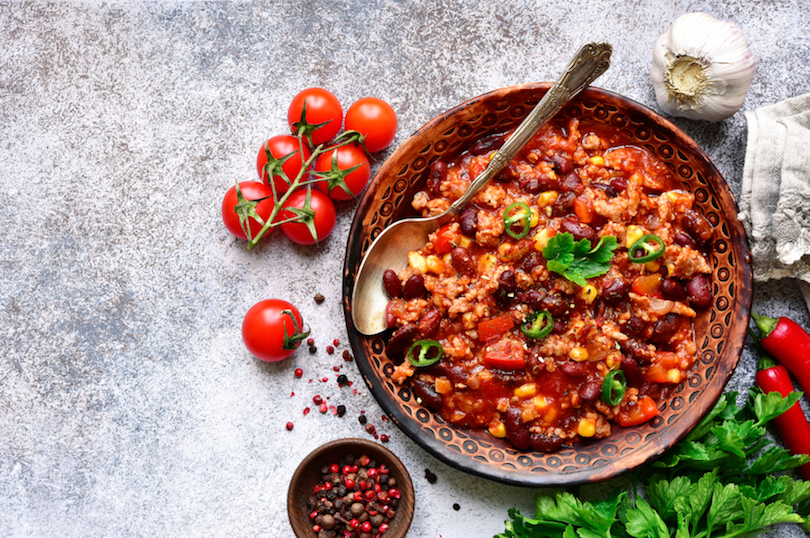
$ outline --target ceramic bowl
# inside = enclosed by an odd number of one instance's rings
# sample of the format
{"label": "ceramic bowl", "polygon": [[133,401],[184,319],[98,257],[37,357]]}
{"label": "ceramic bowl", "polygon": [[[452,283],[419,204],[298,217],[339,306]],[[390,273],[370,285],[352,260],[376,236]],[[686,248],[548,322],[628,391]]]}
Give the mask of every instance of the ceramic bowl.
{"label": "ceramic bowl", "polygon": [[288,489],[287,507],[289,520],[295,535],[299,538],[317,538],[317,534],[312,530],[313,524],[307,504],[315,486],[321,481],[321,469],[326,465],[338,462],[347,455],[358,457],[365,455],[381,464],[385,464],[390,469],[390,476],[395,478],[401,494],[395,517],[389,522],[389,527],[384,536],[388,538],[401,538],[406,535],[413,518],[414,508],[414,491],[413,484],[407,470],[400,460],[388,449],[373,441],[356,438],[347,438],[332,441],[320,446],[305,457],[294,473]]}
{"label": "ceramic bowl", "polygon": [[645,107],[619,95],[591,87],[560,111],[562,118],[581,117],[603,123],[624,133],[634,143],[657,155],[695,197],[697,207],[716,228],[710,262],[712,266],[713,304],[694,320],[699,359],[690,375],[660,407],[660,415],[643,425],[629,428],[615,427],[611,437],[552,453],[519,451],[484,431],[462,430],[443,421],[441,417],[418,404],[407,386],[396,385],[390,378],[395,366],[384,353],[387,333],[367,338],[353,329],[350,303],[356,271],[371,242],[388,224],[405,217],[418,216],[410,204],[413,195],[423,188],[431,163],[440,158],[448,160],[473,145],[480,138],[514,129],[550,87],[546,82],[505,88],[477,97],[433,119],[403,143],[382,166],[360,202],[350,233],[344,269],[344,312],[352,345],[361,374],[384,410],[405,433],[439,459],[461,470],[501,482],[529,486],[556,486],[605,480],[634,468],[664,452],[686,434],[715,403],[740,359],[752,301],[750,254],[745,232],[737,217],[737,205],[723,177],[695,142],[669,121]]}

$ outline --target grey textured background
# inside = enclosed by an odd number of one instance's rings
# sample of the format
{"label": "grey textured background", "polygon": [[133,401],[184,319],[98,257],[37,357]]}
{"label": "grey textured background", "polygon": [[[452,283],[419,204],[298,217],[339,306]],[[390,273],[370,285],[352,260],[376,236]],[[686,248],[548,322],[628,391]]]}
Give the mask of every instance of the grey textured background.
{"label": "grey textured background", "polygon": [[[339,389],[333,366],[359,382],[356,366],[339,358],[347,339],[340,303],[341,271],[347,234],[356,204],[343,203],[333,235],[317,249],[294,246],[277,232],[253,252],[226,231],[219,218],[222,195],[236,181],[256,179],[255,156],[265,137],[285,132],[288,101],[309,85],[329,88],[347,106],[360,97],[373,94],[393,104],[401,123],[394,146],[379,156],[374,171],[398,143],[439,112],[486,91],[522,82],[554,80],[578,45],[590,40],[607,40],[615,46],[612,67],[597,83],[657,110],[648,76],[654,40],[683,12],[702,10],[742,26],[759,65],[744,107],[749,110],[810,91],[810,9],[804,1],[652,1],[568,0],[464,1],[326,0],[247,3],[0,3],[0,443],[0,536],[26,537],[143,536],[291,536],[285,508],[287,482],[303,455],[323,442],[340,437],[367,435],[356,419],[364,411],[410,470],[418,493],[411,536],[444,537],[490,536],[502,530],[507,508],[515,506],[530,514],[533,491],[468,476],[440,463],[381,418],[381,410],[361,383]],[[242,315],[253,303],[273,296],[297,303],[320,349],[314,356],[303,349],[281,364],[265,364],[249,356],[240,339]],[[740,112],[721,124],[674,120],[708,152],[735,192],[739,194],[746,140],[744,118]],[[788,314],[808,326],[808,315],[794,281],[756,286],[754,307],[759,313]],[[316,393],[348,408],[346,417],[302,412]],[[730,386],[743,391],[752,383],[755,354],[749,347]],[[342,340],[334,356],[323,351],[334,338]],[[424,480],[425,467],[439,475],[435,486]],[[795,528],[781,528],[779,536],[800,535]],[[327,298],[320,306],[311,299],[318,291]],[[304,379],[293,378],[296,366],[305,370]]]}

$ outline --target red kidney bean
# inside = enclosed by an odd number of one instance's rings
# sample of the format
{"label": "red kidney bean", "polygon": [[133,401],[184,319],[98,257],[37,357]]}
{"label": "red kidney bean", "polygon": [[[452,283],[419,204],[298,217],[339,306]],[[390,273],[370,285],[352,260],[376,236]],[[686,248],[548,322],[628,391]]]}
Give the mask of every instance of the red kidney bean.
{"label": "red kidney bean", "polygon": [[603,281],[602,292],[602,296],[603,300],[609,303],[614,303],[624,299],[624,298],[628,296],[631,286],[629,281],[621,277],[608,277]]}
{"label": "red kidney bean", "polygon": [[636,360],[628,356],[623,355],[620,368],[624,373],[628,385],[638,387],[643,381],[641,368]]}
{"label": "red kidney bean", "polygon": [[547,294],[546,290],[539,288],[533,288],[522,293],[519,298],[521,302],[526,304],[534,310],[542,310],[542,300]]}
{"label": "red kidney bean", "polygon": [[602,183],[594,182],[589,186],[602,190],[608,197],[612,198],[616,197],[618,194],[615,188],[611,185]]}
{"label": "red kidney bean", "polygon": [[498,279],[498,283],[499,287],[498,289],[499,293],[506,295],[513,294],[517,291],[517,285],[516,276],[514,272],[507,269],[501,273]]}
{"label": "red kidney bean", "polygon": [[473,206],[469,206],[463,210],[459,217],[459,223],[460,231],[466,236],[471,238],[475,236],[477,229],[477,225],[478,209]]}
{"label": "red kidney bean", "polygon": [[573,361],[564,361],[559,364],[559,369],[569,377],[577,378],[585,376],[588,372],[588,368],[587,364]]}
{"label": "red kidney bean", "polygon": [[417,378],[413,378],[410,382],[410,387],[413,394],[421,400],[421,404],[426,407],[437,410],[441,408],[443,404],[443,399],[442,395],[436,392],[432,384]]}
{"label": "red kidney bean", "polygon": [[572,212],[575,199],[576,199],[576,194],[572,192],[561,192],[551,207],[551,217],[561,217]]}
{"label": "red kidney bean", "polygon": [[507,439],[518,449],[523,450],[529,447],[531,434],[529,428],[523,423],[521,409],[517,407],[510,407],[505,414],[504,421]]}
{"label": "red kidney bean", "polygon": [[[542,178],[536,177],[520,177],[518,181],[519,186],[525,191],[531,194],[537,194],[541,192],[548,183],[547,181],[543,181]],[[549,189],[546,186],[545,189]]]}
{"label": "red kidney bean", "polygon": [[664,344],[669,342],[671,339],[677,332],[680,327],[681,322],[681,318],[678,314],[669,313],[659,319],[654,325],[652,338],[655,342]]}
{"label": "red kidney bean", "polygon": [[644,336],[646,332],[647,326],[646,322],[638,316],[631,316],[623,326],[622,331],[629,336],[639,338]]}
{"label": "red kidney bean", "polygon": [[526,273],[530,273],[532,269],[544,263],[545,260],[541,252],[533,250],[521,259],[518,266],[519,269]]}
{"label": "red kidney bean", "polygon": [[423,314],[418,322],[418,331],[423,338],[427,338],[433,335],[438,331],[442,317],[438,310],[432,308]]}
{"label": "red kidney bean", "polygon": [[498,149],[503,145],[504,137],[502,136],[495,136],[490,138],[484,139],[478,142],[470,149],[469,153],[476,156],[485,154]]}
{"label": "red kidney bean", "polygon": [[453,365],[445,370],[445,375],[452,383],[457,384],[465,384],[470,376],[468,371],[464,367],[460,365]]}
{"label": "red kidney bean", "polygon": [[661,291],[665,298],[680,302],[686,301],[688,297],[687,294],[686,289],[679,279],[672,278],[664,278],[661,283]]}
{"label": "red kidney bean", "polygon": [[619,192],[627,190],[627,181],[622,178],[613,178],[609,183],[615,190]]}
{"label": "red kidney bean", "polygon": [[566,300],[558,292],[551,292],[544,297],[541,301],[541,306],[540,310],[548,310],[555,318],[560,317],[567,313],[569,309],[569,306]]}
{"label": "red kidney bean", "polygon": [[409,300],[421,298],[425,296],[427,292],[424,283],[424,277],[420,274],[416,274],[407,279],[403,287],[403,291],[402,295],[405,300]]}
{"label": "red kidney bean", "polygon": [[560,190],[567,192],[572,192],[578,195],[584,190],[584,186],[580,177],[576,172],[572,172],[567,174],[560,183]]}
{"label": "red kidney bean", "polygon": [[411,323],[401,327],[394,332],[388,342],[386,349],[386,353],[391,360],[399,360],[403,359],[408,348],[418,333],[418,325]]}
{"label": "red kidney bean", "polygon": [[623,353],[635,360],[640,366],[647,366],[651,364],[654,358],[655,352],[653,351],[647,346],[634,339],[628,339],[620,344]]}
{"label": "red kidney bean", "polygon": [[386,292],[391,298],[401,298],[403,289],[402,283],[395,271],[388,269],[383,274],[383,285]]}
{"label": "red kidney bean", "polygon": [[590,402],[595,400],[601,396],[601,383],[597,380],[592,380],[584,383],[579,387],[577,392],[582,400]]}
{"label": "red kidney bean", "polygon": [[673,241],[677,244],[683,247],[696,248],[696,243],[687,233],[683,232],[677,232],[673,237]]}
{"label": "red kidney bean", "polygon": [[712,303],[712,299],[711,286],[709,280],[702,274],[696,274],[686,283],[686,289],[690,302],[695,308],[702,309],[709,307]]}
{"label": "red kidney bean", "polygon": [[711,242],[713,234],[713,227],[703,215],[691,209],[687,209],[684,213],[683,224],[690,234],[700,246],[704,246]]}
{"label": "red kidney bean", "polygon": [[463,247],[454,247],[451,251],[451,256],[453,267],[461,274],[469,276],[473,276],[476,271],[475,265],[469,251]]}
{"label": "red kidney bean", "polygon": [[438,197],[441,196],[440,186],[446,178],[447,172],[446,164],[441,161],[434,162],[429,171],[426,183],[426,187],[429,194],[434,197]]}
{"label": "red kidney bean", "polygon": [[553,164],[555,169],[559,175],[567,175],[573,171],[573,164],[570,159],[558,154],[556,154],[551,157],[551,161]]}
{"label": "red kidney bean", "polygon": [[542,433],[536,433],[531,435],[530,440],[530,445],[533,450],[541,452],[554,452],[563,446],[563,439],[554,434],[550,435],[544,432]]}
{"label": "red kidney bean", "polygon": [[571,233],[574,237],[575,241],[579,241],[585,238],[593,244],[596,237],[596,232],[589,225],[581,223],[576,220],[567,218],[560,221],[560,231],[564,233],[565,232]]}

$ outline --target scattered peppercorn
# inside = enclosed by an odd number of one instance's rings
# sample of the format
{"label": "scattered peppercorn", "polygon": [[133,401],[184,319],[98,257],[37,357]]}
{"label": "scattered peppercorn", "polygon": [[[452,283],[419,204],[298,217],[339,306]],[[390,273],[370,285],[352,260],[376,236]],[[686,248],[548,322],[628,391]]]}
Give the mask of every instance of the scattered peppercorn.
{"label": "scattered peppercorn", "polygon": [[342,417],[344,416],[346,412],[346,408],[345,405],[341,405],[338,405],[336,409],[337,411],[337,415],[338,417]]}
{"label": "scattered peppercorn", "polygon": [[342,355],[344,360],[344,361],[349,362],[353,360],[353,356],[352,355],[348,350],[344,350]]}
{"label": "scattered peppercorn", "polygon": [[296,378],[301,378],[303,374],[303,370],[301,368],[297,368],[296,370],[295,368],[294,374]]}
{"label": "scattered peppercorn", "polygon": [[317,404],[315,405],[320,405],[323,401],[322,397],[319,395],[315,395],[312,399],[313,403]]}
{"label": "scattered peppercorn", "polygon": [[310,345],[308,349],[310,354],[315,354],[317,351],[317,347],[313,345]]}
{"label": "scattered peppercorn", "polygon": [[333,344],[335,347],[339,346],[340,342],[338,338],[336,338],[333,340]]}
{"label": "scattered peppercorn", "polygon": [[380,441],[384,443],[387,443],[389,440],[389,436],[385,434],[381,434],[380,437]]}
{"label": "scattered peppercorn", "polygon": [[428,469],[425,469],[425,477],[430,484],[436,484],[437,480],[437,476],[432,472]]}
{"label": "scattered peppercorn", "polygon": [[323,414],[325,414],[327,412],[328,408],[327,404],[324,402],[319,405],[319,411]]}
{"label": "scattered peppercorn", "polygon": [[287,422],[286,424],[286,428],[289,432],[290,431],[293,429],[294,425],[292,422]]}
{"label": "scattered peppercorn", "polygon": [[314,297],[315,302],[318,304],[320,304],[324,302],[325,298],[321,293],[316,293],[316,295]]}
{"label": "scattered peppercorn", "polygon": [[365,427],[365,428],[368,433],[374,435],[372,434],[376,433],[376,427],[372,424],[367,424]]}
{"label": "scattered peppercorn", "polygon": [[361,425],[366,425],[367,421],[367,417],[365,415],[361,414],[358,419]]}
{"label": "scattered peppercorn", "polygon": [[333,355],[335,350],[334,347],[330,345],[326,347],[326,352],[331,355],[332,353]]}
{"label": "scattered peppercorn", "polygon": [[306,342],[308,346],[312,346],[316,343],[315,342],[314,338],[310,337],[311,338],[308,338]]}
{"label": "scattered peppercorn", "polygon": [[339,387],[347,386],[349,382],[347,376],[344,374],[342,374],[337,377],[337,382]]}
{"label": "scattered peppercorn", "polygon": [[458,503],[454,503],[453,505],[453,509],[456,511],[459,511],[460,509],[460,505]]}

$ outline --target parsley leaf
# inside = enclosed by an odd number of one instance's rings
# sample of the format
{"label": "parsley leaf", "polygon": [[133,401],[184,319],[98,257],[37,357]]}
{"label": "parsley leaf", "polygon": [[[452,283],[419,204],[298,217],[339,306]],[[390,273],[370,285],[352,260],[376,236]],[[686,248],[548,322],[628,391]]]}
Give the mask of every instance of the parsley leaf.
{"label": "parsley leaf", "polygon": [[575,243],[574,236],[570,233],[566,232],[557,234],[550,238],[543,250],[543,255],[547,262],[548,269],[561,275],[581,286],[586,285],[586,279],[591,278],[605,274],[609,270],[614,251],[618,248],[618,242],[616,238],[608,235],[601,238],[596,246],[592,248],[591,242],[585,238]]}

